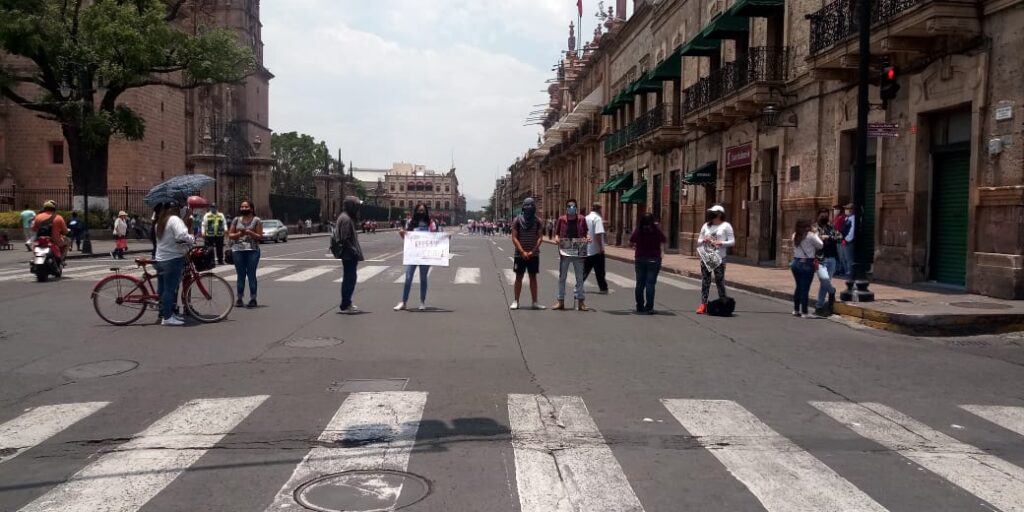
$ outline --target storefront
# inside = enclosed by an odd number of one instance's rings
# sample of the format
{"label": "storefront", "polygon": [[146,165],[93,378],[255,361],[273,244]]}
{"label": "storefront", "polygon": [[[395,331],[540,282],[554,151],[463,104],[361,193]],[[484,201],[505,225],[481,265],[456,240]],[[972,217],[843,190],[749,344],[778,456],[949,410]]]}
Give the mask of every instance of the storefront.
{"label": "storefront", "polygon": [[750,218],[748,204],[750,197],[750,187],[752,156],[753,150],[750,142],[725,149],[724,195],[727,218],[734,228],[736,244],[731,253],[741,258],[751,257],[748,253],[748,238],[750,234]]}

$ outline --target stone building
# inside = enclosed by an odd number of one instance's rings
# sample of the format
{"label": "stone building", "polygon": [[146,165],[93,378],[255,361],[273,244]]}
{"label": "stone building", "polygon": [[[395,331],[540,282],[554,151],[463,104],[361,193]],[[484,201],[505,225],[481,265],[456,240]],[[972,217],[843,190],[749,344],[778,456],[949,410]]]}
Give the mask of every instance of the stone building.
{"label": "stone building", "polygon": [[393,164],[391,171],[385,175],[384,182],[388,204],[396,213],[395,218],[408,214],[416,204],[423,202],[431,208],[431,215],[451,225],[461,223],[465,219],[466,207],[465,197],[459,193],[459,181],[454,167],[444,174],[428,169],[422,165],[401,162]]}
{"label": "stone building", "polygon": [[[723,204],[739,238],[732,257],[749,263],[783,266],[792,255],[789,237],[797,218],[813,219],[817,209],[849,202],[855,179],[862,179],[867,191],[861,206],[867,235],[858,246],[877,279],[898,283],[937,282],[996,297],[1024,299],[1024,143],[1021,139],[1024,68],[1023,1],[883,0],[872,4],[872,76],[879,79],[882,66],[896,66],[899,93],[883,107],[875,81],[871,88],[869,166],[854,173],[854,133],[856,126],[856,0],[781,0],[635,0],[633,17],[621,23],[613,18],[578,57],[570,53],[556,75],[544,140],[527,158],[538,164],[548,207],[571,195],[605,201],[618,242],[642,211],[653,211],[669,232],[668,250],[692,254],[705,210],[713,204]],[[601,98],[598,138],[602,145],[600,158],[586,159],[594,144],[573,114],[590,110],[588,99]]]}
{"label": "stone building", "polygon": [[[257,69],[240,84],[206,86],[186,91],[162,86],[151,86],[130,91],[122,96],[121,103],[130,106],[146,120],[146,135],[142,141],[130,142],[115,138],[111,140],[108,173],[108,183],[112,202],[121,189],[143,191],[171,176],[187,173],[205,173],[217,179],[216,187],[206,192],[230,212],[243,199],[253,199],[259,212],[269,212],[270,157],[269,82],[273,75],[264,67],[259,0],[206,0],[186,3],[178,22],[182,30],[194,31],[203,26],[227,27],[237,31],[240,40],[251,47],[257,61]],[[59,126],[5,99],[0,99],[0,188],[25,191],[38,190],[45,194],[70,187],[70,160]],[[13,57],[0,56],[5,65],[9,65]]]}

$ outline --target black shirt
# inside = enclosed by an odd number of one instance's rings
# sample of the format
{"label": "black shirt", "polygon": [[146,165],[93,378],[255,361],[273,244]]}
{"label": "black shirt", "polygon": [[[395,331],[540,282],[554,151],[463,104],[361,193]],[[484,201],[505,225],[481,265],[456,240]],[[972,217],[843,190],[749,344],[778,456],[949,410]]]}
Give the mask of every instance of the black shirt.
{"label": "black shirt", "polygon": [[578,225],[578,219],[567,219],[567,223],[566,238],[573,239],[579,238]]}

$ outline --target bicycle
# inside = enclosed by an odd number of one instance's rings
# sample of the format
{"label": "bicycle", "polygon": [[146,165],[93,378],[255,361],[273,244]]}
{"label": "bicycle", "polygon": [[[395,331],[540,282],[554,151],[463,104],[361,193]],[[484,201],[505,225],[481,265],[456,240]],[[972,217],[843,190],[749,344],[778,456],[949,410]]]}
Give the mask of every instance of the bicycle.
{"label": "bicycle", "polygon": [[[122,273],[122,268],[110,268],[115,273],[100,280],[93,289],[91,295],[94,309],[103,320],[113,325],[122,326],[129,325],[140,319],[149,307],[159,308],[160,300],[154,281],[158,274],[149,271],[148,267],[153,264],[153,260],[146,258],[135,258],[135,265],[143,271],[142,278]],[[230,284],[223,278],[196,265],[198,259],[203,267],[208,266],[203,248],[190,249],[185,258],[185,269],[181,285],[181,302],[193,318],[203,323],[214,323],[226,319],[234,307],[234,292]]]}

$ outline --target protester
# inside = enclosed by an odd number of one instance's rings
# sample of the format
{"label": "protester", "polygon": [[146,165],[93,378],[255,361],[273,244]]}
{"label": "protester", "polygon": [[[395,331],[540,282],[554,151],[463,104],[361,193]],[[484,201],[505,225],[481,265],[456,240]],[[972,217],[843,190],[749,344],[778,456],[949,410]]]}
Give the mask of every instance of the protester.
{"label": "protester", "polygon": [[655,289],[662,262],[662,246],[666,241],[666,237],[657,224],[652,213],[648,212],[641,216],[638,227],[630,236],[630,246],[635,249],[634,259],[635,263],[635,295],[636,309],[637,313],[655,315],[654,307]]}
{"label": "protester", "polygon": [[357,282],[357,271],[358,263],[364,259],[355,226],[358,220],[361,202],[357,197],[349,196],[343,200],[342,212],[337,219],[334,237],[342,248],[341,257],[343,268],[343,275],[341,287],[341,302],[339,306],[339,313],[352,314],[360,312],[359,308],[351,302]]}
{"label": "protester", "polygon": [[30,208],[28,204],[24,204],[24,210],[20,213],[20,217],[26,249],[31,252],[32,246],[35,237],[32,228],[33,221],[36,216],[36,212]]}
{"label": "protester", "polygon": [[127,250],[127,236],[128,230],[127,213],[124,211],[120,211],[114,222],[112,233],[115,241],[115,247],[112,256],[117,259],[125,259],[125,254]]}
{"label": "protester", "polygon": [[598,293],[603,295],[608,293],[608,286],[605,276],[605,247],[604,243],[605,231],[603,220],[601,216],[601,203],[594,202],[591,211],[586,217],[588,232],[591,236],[592,240],[588,246],[588,255],[584,262],[584,282],[588,279],[592,270],[595,275],[599,289]]}
{"label": "protester", "polygon": [[[838,243],[841,237],[835,230],[829,218],[829,211],[826,207],[819,210],[817,230],[823,245],[818,258],[819,264],[817,271],[819,282],[819,289],[816,303],[815,314],[819,316],[831,316],[836,292],[832,279],[836,274],[838,255]],[[828,299],[826,304],[826,295]]]}
{"label": "protester", "polygon": [[823,243],[817,234],[817,227],[811,225],[805,218],[797,221],[792,239],[794,250],[794,255],[791,267],[796,285],[793,298],[794,304],[793,316],[797,317],[812,318],[808,313],[809,291],[814,278],[815,272],[814,264],[817,251],[823,247]]}
{"label": "protester", "polygon": [[233,220],[228,235],[232,243],[230,248],[237,275],[237,294],[236,307],[242,307],[246,282],[248,281],[250,299],[247,306],[253,308],[257,307],[258,284],[256,274],[261,252],[259,243],[263,234],[262,220],[254,214],[251,201],[241,201],[238,214]]}
{"label": "protester", "polygon": [[154,231],[157,242],[154,257],[154,266],[157,271],[158,291],[160,298],[160,312],[161,324],[167,326],[179,326],[184,324],[184,320],[175,313],[177,291],[180,285],[185,265],[185,257],[191,244],[195,241],[184,222],[177,214],[178,206],[172,203],[163,205],[159,210],[159,215],[156,220]]}
{"label": "protester", "polygon": [[[404,228],[399,231],[400,237],[404,239],[407,231],[416,231],[437,232],[437,227],[431,220],[428,206],[421,202],[416,205],[413,216]],[[405,265],[405,278],[402,299],[393,309],[399,311],[406,309],[413,279],[417,268],[417,265]],[[426,302],[428,287],[428,274],[430,269],[430,265],[419,265],[420,285],[420,304],[418,308],[421,312],[426,310]]]}
{"label": "protester", "polygon": [[[567,275],[569,266],[573,266],[576,283],[575,288],[575,297],[577,301],[577,310],[582,311],[589,311],[585,303],[583,264],[584,257],[567,256],[560,251],[559,280],[557,302],[551,309],[559,311],[565,309],[564,302]],[[578,202],[574,199],[570,199],[566,204],[566,214],[559,217],[555,230],[555,245],[561,247],[561,240],[584,239],[589,243],[591,239],[588,235],[586,219],[578,213]]]}
{"label": "protester", "polygon": [[218,266],[224,264],[224,237],[227,226],[227,220],[223,213],[219,212],[216,204],[210,204],[208,212],[203,216],[202,225],[202,233],[206,247],[210,247],[214,249]]}
{"label": "protester", "polygon": [[837,269],[835,275],[841,276],[848,275],[850,262],[846,261],[846,256],[843,247],[843,233],[847,217],[843,206],[839,205],[835,205],[833,209],[835,213],[832,226],[838,236],[836,241],[838,253]]}
{"label": "protester", "polygon": [[57,207],[55,201],[49,200],[44,203],[42,212],[35,216],[31,228],[37,237],[44,236],[48,236],[58,249],[56,256],[62,259],[66,258],[70,253],[71,241],[66,237],[70,232],[63,217],[57,213]]}
{"label": "protester", "polygon": [[[73,211],[68,224],[71,240],[74,245],[76,250],[81,251],[81,247],[84,229],[84,224],[79,216],[77,211]],[[69,250],[71,245],[69,244]]]}
{"label": "protester", "polygon": [[853,279],[853,268],[855,261],[855,246],[856,224],[857,220],[855,212],[855,205],[851,203],[845,206],[845,219],[841,233],[843,237],[842,249],[842,253],[846,261],[847,276]]}
{"label": "protester", "polygon": [[697,310],[697,314],[706,314],[710,291],[710,286],[713,278],[720,299],[727,297],[724,282],[727,252],[728,248],[735,245],[734,231],[730,223],[725,221],[725,209],[720,205],[715,205],[706,212],[706,223],[702,226],[699,236],[700,246],[697,251],[701,254],[701,271],[702,277],[701,304]]}
{"label": "protester", "polygon": [[519,309],[519,301],[521,294],[524,274],[529,273],[532,309],[545,309],[542,305],[538,303],[538,290],[539,286],[537,278],[539,271],[539,253],[543,242],[542,223],[536,218],[536,207],[534,198],[527,198],[523,204],[521,213],[513,222],[511,228],[511,237],[515,249],[513,265],[516,276],[514,286],[514,300],[510,307],[511,311]]}

